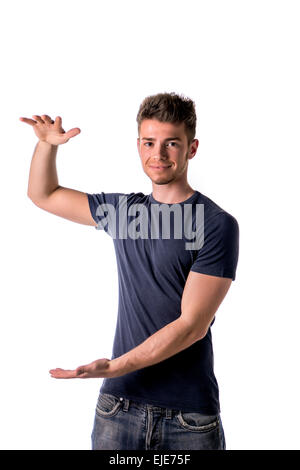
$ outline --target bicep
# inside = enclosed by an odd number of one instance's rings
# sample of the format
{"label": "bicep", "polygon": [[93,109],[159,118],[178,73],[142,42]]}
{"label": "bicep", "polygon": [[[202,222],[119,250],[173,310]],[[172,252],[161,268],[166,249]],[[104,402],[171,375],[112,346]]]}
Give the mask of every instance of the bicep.
{"label": "bicep", "polygon": [[188,326],[196,331],[205,332],[209,326],[215,314],[226,295],[232,282],[231,278],[218,277],[190,271],[183,292],[181,303],[181,318]]}
{"label": "bicep", "polygon": [[76,190],[60,186],[48,196],[40,201],[35,202],[36,205],[44,210],[74,222],[86,225],[96,226],[97,224],[93,218],[90,210],[87,193]]}

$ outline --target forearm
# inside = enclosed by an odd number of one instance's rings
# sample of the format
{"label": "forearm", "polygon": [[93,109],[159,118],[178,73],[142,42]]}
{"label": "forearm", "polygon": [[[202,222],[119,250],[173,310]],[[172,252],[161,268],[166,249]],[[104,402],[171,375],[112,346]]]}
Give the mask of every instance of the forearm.
{"label": "forearm", "polygon": [[146,340],[138,346],[121,356],[110,361],[109,371],[109,377],[118,377],[136,370],[150,366],[160,362],[174,355],[190,346],[201,337],[195,336],[195,332],[188,327],[180,317],[178,319],[170,323],[152,335]]}
{"label": "forearm", "polygon": [[58,179],[56,167],[56,158],[58,146],[52,145],[43,141],[38,141],[38,142],[35,148],[31,163],[29,175],[28,188],[27,195],[33,200],[40,200],[50,195],[58,186]]}

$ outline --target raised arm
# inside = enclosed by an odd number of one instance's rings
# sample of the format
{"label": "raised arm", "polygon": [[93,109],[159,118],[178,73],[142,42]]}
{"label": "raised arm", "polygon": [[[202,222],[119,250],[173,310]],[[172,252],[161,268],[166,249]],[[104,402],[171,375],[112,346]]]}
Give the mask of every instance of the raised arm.
{"label": "raised arm", "polygon": [[35,133],[39,139],[36,145],[32,159],[30,168],[27,194],[34,204],[40,208],[56,215],[81,224],[90,225],[97,225],[92,217],[89,206],[87,194],[80,191],[64,187],[59,185],[56,166],[56,158],[58,146],[67,142],[70,138],[80,134],[80,128],[73,128],[66,133],[62,127],[62,119],[58,116],[54,121],[47,115],[38,116],[34,114],[33,119],[21,117],[20,120],[32,126]]}

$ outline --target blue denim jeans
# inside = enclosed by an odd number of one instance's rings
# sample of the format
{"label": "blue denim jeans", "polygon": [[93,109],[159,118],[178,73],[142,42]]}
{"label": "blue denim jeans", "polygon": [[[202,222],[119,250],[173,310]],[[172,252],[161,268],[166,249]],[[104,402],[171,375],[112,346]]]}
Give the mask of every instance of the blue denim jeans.
{"label": "blue denim jeans", "polygon": [[110,394],[100,392],[95,412],[95,417],[92,435],[92,450],[225,450],[225,438],[220,414],[210,416],[192,412],[185,412],[136,402],[129,399]]}

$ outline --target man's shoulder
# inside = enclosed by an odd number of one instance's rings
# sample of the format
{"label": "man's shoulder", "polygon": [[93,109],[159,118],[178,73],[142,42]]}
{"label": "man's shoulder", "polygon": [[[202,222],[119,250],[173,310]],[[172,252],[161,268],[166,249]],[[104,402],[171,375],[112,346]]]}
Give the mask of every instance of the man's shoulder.
{"label": "man's shoulder", "polygon": [[207,240],[209,239],[214,240],[217,244],[216,240],[237,240],[239,236],[239,225],[237,220],[234,215],[219,204],[215,201],[204,194],[200,193],[198,198],[196,202],[199,204],[204,204],[204,224],[205,236]]}
{"label": "man's shoulder", "polygon": [[199,204],[204,204],[204,211],[205,217],[207,221],[209,220],[213,221],[217,224],[221,224],[233,222],[237,222],[234,216],[227,210],[222,206],[212,199],[204,194],[199,192],[199,195],[195,202]]}

